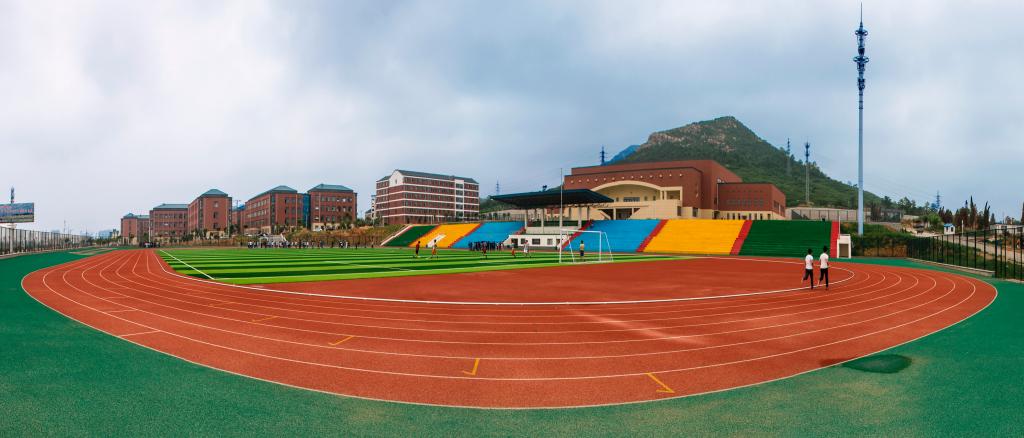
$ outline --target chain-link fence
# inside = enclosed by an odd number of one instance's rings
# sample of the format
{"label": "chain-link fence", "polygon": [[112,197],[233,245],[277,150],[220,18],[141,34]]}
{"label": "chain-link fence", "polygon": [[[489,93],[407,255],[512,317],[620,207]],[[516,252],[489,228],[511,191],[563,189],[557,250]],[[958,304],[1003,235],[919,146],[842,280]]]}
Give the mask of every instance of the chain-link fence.
{"label": "chain-link fence", "polygon": [[79,248],[92,245],[93,239],[88,236],[66,234],[0,227],[0,255],[27,252]]}

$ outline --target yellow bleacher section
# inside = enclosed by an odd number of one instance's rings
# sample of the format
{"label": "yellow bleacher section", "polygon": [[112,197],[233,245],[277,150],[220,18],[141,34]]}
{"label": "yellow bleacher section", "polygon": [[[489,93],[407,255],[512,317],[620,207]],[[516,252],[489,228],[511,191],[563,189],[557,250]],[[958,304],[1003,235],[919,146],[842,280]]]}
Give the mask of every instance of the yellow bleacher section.
{"label": "yellow bleacher section", "polygon": [[[475,223],[470,223],[466,224],[454,224],[440,225],[416,241],[421,242],[421,247],[426,247],[428,243],[440,236],[443,236],[437,243],[438,248],[448,248],[458,240],[476,229],[481,224]],[[408,246],[413,247],[417,244],[414,241]]]}
{"label": "yellow bleacher section", "polygon": [[718,220],[679,219],[675,220],[668,220],[658,234],[654,236],[645,248],[643,252],[666,253],[719,254],[729,254],[737,237],[741,230],[745,221],[741,220]]}

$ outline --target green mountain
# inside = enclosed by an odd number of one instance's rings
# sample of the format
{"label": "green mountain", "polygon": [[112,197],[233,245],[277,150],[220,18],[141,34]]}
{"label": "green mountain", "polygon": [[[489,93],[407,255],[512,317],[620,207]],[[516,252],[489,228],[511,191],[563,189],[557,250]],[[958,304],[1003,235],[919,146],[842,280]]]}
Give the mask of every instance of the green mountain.
{"label": "green mountain", "polygon": [[[651,134],[647,141],[618,163],[650,162],[655,161],[709,159],[717,161],[739,176],[746,182],[767,182],[775,184],[787,196],[787,207],[805,204],[804,164],[780,149],[773,146],[758,136],[734,117],[727,116],[712,120],[693,123],[682,127]],[[857,187],[830,178],[813,161],[810,166],[811,205],[822,207],[856,208]],[[878,201],[880,197],[865,191],[865,206]],[[790,161],[791,170],[787,175],[787,161]]]}

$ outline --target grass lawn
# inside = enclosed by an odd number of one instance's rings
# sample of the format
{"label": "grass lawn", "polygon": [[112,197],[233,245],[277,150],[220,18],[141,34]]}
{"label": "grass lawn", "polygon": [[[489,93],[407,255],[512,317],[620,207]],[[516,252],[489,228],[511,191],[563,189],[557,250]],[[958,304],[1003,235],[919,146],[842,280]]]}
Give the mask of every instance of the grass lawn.
{"label": "grass lawn", "polygon": [[[114,338],[72,321],[38,304],[20,288],[21,277],[33,270],[82,257],[68,252],[0,259],[0,436],[76,435],[99,436],[303,436],[314,435],[357,436],[681,436],[710,435],[755,436],[773,435],[800,436],[870,435],[879,436],[1021,436],[1024,432],[1024,390],[1020,371],[1024,366],[1024,285],[993,280],[1000,294],[990,307],[970,319],[931,336],[886,351],[883,355],[904,358],[897,372],[868,372],[872,361],[831,367],[780,381],[708,395],[632,405],[578,409],[499,411],[419,406],[361,400],[285,387],[197,366]],[[868,262],[923,267],[903,260],[873,260]]]}
{"label": "grass lawn", "polygon": [[[459,273],[555,266],[560,265],[558,253],[533,251],[528,259],[520,252],[514,258],[509,251],[499,252],[489,251],[486,260],[481,253],[462,250],[439,250],[437,258],[430,259],[430,249],[422,248],[418,259],[411,248],[351,249],[255,249],[235,248],[224,249],[161,250],[157,253],[179,273],[202,278],[212,278],[226,283],[241,284],[294,282]],[[679,259],[684,257],[659,255],[617,254],[611,257],[614,263]],[[570,254],[566,253],[562,258],[568,262]],[[596,260],[595,254],[589,254],[590,260]]]}

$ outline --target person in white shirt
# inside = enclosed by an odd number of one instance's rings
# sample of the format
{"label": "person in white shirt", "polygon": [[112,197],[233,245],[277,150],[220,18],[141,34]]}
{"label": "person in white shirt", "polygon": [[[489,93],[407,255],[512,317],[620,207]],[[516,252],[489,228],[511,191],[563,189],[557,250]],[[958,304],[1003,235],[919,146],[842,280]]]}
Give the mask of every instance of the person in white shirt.
{"label": "person in white shirt", "polygon": [[813,260],[814,261],[813,253],[813,249],[808,249],[805,258],[805,272],[803,280],[810,280],[810,289],[814,290]]}
{"label": "person in white shirt", "polygon": [[827,246],[823,247],[823,251],[819,258],[820,262],[819,267],[820,272],[819,285],[823,279],[826,286],[826,290],[828,290],[829,282],[829,276],[828,272],[829,268],[829,257],[828,253],[829,249]]}

